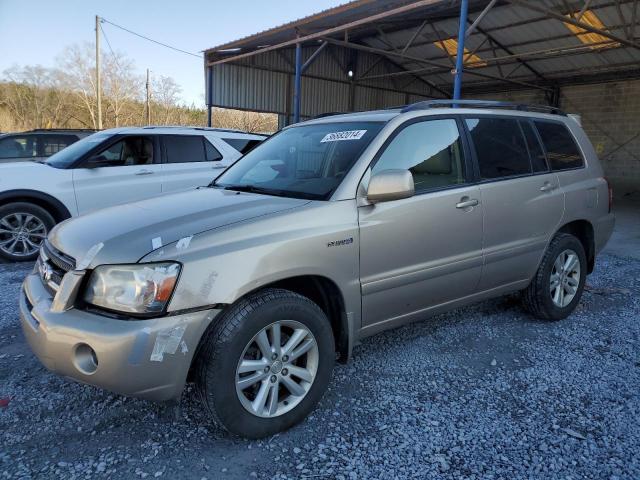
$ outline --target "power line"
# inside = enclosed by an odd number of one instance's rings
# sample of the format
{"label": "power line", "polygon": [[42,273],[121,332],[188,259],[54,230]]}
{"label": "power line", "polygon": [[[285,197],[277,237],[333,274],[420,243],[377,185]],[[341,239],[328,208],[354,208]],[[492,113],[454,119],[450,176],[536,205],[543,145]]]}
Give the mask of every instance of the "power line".
{"label": "power line", "polygon": [[100,29],[105,39],[109,49],[111,53],[115,63],[121,75],[125,75],[124,74],[123,70],[118,61],[117,57],[103,28],[101,24],[100,25]]}
{"label": "power line", "polygon": [[180,49],[164,43],[150,38],[140,34],[121,26],[109,21],[102,17],[100,21],[108,23],[113,26],[134,35],[144,39],[151,42],[173,50],[182,53],[195,57],[199,59],[202,59],[201,55],[200,55]]}

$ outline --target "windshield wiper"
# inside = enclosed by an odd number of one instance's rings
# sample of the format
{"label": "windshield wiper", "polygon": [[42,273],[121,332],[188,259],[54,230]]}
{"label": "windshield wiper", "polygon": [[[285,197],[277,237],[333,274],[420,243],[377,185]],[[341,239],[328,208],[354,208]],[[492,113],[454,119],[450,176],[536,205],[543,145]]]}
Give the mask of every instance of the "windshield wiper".
{"label": "windshield wiper", "polygon": [[253,185],[247,184],[243,184],[241,185],[228,185],[223,187],[224,190],[229,190],[242,192],[257,193],[272,195],[281,196],[286,196],[287,191],[274,189],[270,189]]}
{"label": "windshield wiper", "polygon": [[286,190],[282,189],[271,189],[248,184],[243,184],[239,185],[227,185],[223,187],[220,185],[214,185],[214,187],[221,187],[225,190],[254,193],[285,197],[292,198],[296,198],[314,200],[318,200],[318,195],[310,193]]}

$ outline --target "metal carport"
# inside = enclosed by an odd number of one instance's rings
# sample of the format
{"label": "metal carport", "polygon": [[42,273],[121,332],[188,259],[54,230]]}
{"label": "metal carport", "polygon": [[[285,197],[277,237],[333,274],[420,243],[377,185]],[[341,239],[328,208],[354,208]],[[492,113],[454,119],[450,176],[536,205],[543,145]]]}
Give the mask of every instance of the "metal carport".
{"label": "metal carport", "polygon": [[459,38],[460,17],[468,0],[358,0],[251,36],[206,50],[204,56],[209,113],[212,106],[275,113],[279,114],[281,125],[325,113],[384,108],[431,98],[452,98],[457,52],[464,50],[463,98],[494,98],[554,105],[582,115],[585,126],[601,155],[609,175],[629,180],[628,169],[640,185],[640,81],[640,44],[637,36],[638,0],[469,0],[466,27],[473,30]]}

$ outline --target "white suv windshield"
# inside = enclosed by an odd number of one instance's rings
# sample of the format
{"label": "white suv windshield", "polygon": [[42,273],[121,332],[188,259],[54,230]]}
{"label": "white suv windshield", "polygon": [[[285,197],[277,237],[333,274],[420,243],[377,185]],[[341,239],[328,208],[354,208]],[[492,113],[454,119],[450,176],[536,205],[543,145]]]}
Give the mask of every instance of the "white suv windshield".
{"label": "white suv windshield", "polygon": [[383,123],[375,122],[346,122],[309,125],[289,128],[275,135],[251,151],[231,167],[213,184],[217,187],[291,197],[315,199],[327,199],[340,183],[363,151],[382,128]]}
{"label": "white suv windshield", "polygon": [[113,136],[113,133],[98,132],[84,138],[61,150],[50,157],[45,163],[53,167],[62,169],[70,167],[75,161],[106,140]]}

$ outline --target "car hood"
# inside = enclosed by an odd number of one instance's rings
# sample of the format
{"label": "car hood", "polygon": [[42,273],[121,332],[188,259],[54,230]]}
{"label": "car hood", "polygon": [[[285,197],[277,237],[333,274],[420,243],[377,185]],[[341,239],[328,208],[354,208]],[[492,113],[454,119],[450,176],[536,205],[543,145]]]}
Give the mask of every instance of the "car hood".
{"label": "car hood", "polygon": [[102,209],[66,221],[53,228],[48,239],[55,248],[76,259],[77,269],[90,268],[100,264],[136,262],[153,250],[206,231],[258,217],[302,206],[310,202],[305,200],[237,192],[213,188],[201,188],[191,191],[152,198],[144,201]]}

